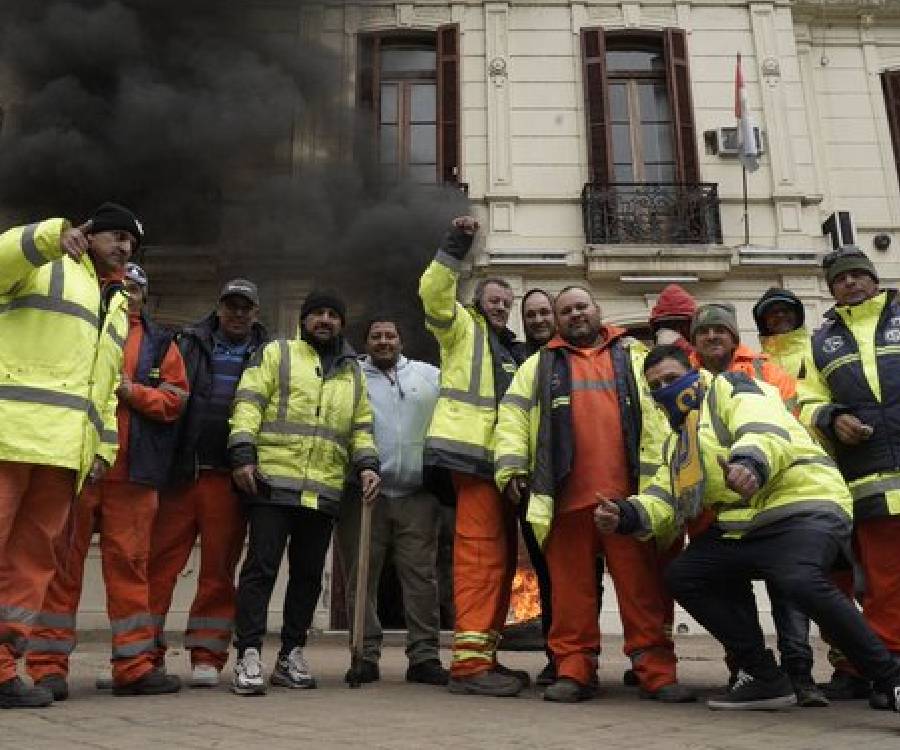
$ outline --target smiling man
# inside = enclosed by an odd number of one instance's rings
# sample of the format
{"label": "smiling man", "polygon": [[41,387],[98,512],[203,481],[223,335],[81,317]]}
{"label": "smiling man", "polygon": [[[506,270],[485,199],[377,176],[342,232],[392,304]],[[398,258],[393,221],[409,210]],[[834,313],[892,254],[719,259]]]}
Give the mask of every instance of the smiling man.
{"label": "smiling man", "polygon": [[[897,552],[900,535],[900,369],[900,303],[895,290],[881,290],[878,274],[870,259],[857,247],[847,247],[826,256],[823,262],[826,279],[836,304],[825,316],[827,322],[812,337],[813,362],[801,386],[801,420],[832,442],[838,466],[849,485],[854,501],[854,537],[866,584],[862,602],[865,617],[896,658],[900,658],[900,556]],[[860,677],[848,665],[836,672],[829,689],[836,693],[835,680],[852,689],[854,676],[860,693],[868,687],[860,684]],[[885,706],[890,703],[881,692],[872,696],[872,705]]]}

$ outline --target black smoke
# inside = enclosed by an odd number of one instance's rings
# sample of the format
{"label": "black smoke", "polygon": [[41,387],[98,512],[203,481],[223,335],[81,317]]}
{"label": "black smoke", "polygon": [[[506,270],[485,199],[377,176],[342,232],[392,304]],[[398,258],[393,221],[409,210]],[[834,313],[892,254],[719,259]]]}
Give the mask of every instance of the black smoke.
{"label": "black smoke", "polygon": [[0,135],[0,206],[11,223],[55,215],[84,218],[102,200],[116,200],[134,208],[145,222],[149,247],[147,262],[152,268],[153,245],[205,245],[226,258],[224,275],[297,276],[344,291],[358,319],[372,310],[388,308],[403,313],[407,328],[421,332],[420,308],[415,295],[416,281],[449,218],[467,205],[458,191],[383,182],[372,160],[367,125],[346,101],[346,78],[341,62],[305,26],[304,2],[267,5],[267,16],[258,14],[249,0],[3,0],[0,66],[15,92]]}

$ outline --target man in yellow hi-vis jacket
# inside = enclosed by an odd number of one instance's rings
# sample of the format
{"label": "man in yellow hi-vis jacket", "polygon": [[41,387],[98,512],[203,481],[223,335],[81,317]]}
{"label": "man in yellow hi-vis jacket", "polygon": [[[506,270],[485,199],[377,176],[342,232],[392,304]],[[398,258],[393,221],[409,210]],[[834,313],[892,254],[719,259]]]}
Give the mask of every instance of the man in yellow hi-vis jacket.
{"label": "man in yellow hi-vis jacket", "polygon": [[63,219],[51,219],[0,234],[0,707],[45,706],[53,701],[49,690],[27,687],[16,674],[16,659],[22,655],[56,567],[56,547],[75,497],[85,482],[98,482],[115,458],[117,446],[115,389],[119,378],[128,326],[126,296],[121,292],[124,267],[143,235],[141,224],[130,210],[114,204],[103,204],[89,221],[76,229]]}
{"label": "man in yellow hi-vis jacket", "polygon": [[359,361],[342,336],[346,315],[345,303],[333,292],[311,291],[301,308],[299,337],[272,341],[258,351],[251,366],[244,371],[236,391],[229,441],[229,454],[235,483],[242,490],[249,517],[250,536],[247,554],[240,573],[236,604],[235,641],[238,652],[232,689],[239,696],[265,693],[260,656],[270,600],[284,550],[288,549],[289,577],[285,598],[281,649],[270,681],[275,685],[303,689],[317,687],[302,650],[321,589],[322,571],[347,474],[352,470],[359,478],[364,503],[376,499],[380,482],[378,454],[374,443],[372,414]]}
{"label": "man in yellow hi-vis jacket", "polygon": [[691,368],[684,354],[675,347],[657,347],[645,360],[644,371],[654,399],[666,412],[675,431],[665,447],[666,461],[649,488],[618,503],[602,497],[594,517],[601,532],[667,536],[706,507],[716,508],[716,520],[707,532],[697,537],[669,567],[665,577],[674,596],[697,621],[721,642],[739,670],[727,695],[709,700],[709,708],[728,710],[766,709],[792,705],[797,701],[790,679],[779,669],[760,629],[751,581],[762,580],[779,591],[830,635],[876,686],[900,703],[900,668],[854,606],[832,583],[829,573],[836,560],[849,552],[852,511],[851,497],[834,463],[792,415],[782,408],[778,393],[770,386],[740,373],[726,372],[711,378]]}
{"label": "man in yellow hi-vis jacket", "polygon": [[492,444],[498,404],[511,381],[518,362],[518,347],[506,326],[514,296],[507,282],[497,278],[483,279],[477,286],[473,306],[464,306],[456,300],[460,267],[471,247],[478,224],[473,217],[456,218],[436,256],[421,278],[419,291],[428,327],[440,345],[441,376],[439,397],[425,442],[424,465],[451,471],[457,495],[457,511],[454,541],[453,588],[456,619],[449,691],[456,693],[501,696],[515,695],[531,681],[526,672],[514,672],[496,663],[497,642],[507,616],[516,561],[517,525],[514,506],[500,495],[493,481],[494,468]]}

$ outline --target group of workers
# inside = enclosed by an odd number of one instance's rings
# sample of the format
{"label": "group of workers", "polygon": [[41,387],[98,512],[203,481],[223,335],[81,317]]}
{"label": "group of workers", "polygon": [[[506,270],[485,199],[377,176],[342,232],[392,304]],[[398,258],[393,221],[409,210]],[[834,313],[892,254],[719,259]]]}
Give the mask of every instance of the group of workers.
{"label": "group of workers", "polygon": [[[479,227],[471,216],[455,219],[419,285],[427,326],[440,345],[440,368],[403,356],[401,325],[390,313],[370,318],[365,330],[365,356],[357,355],[344,337],[347,303],[334,291],[312,290],[302,304],[297,337],[272,340],[259,323],[259,290],[245,278],[226,283],[210,316],[174,334],[155,324],[147,313],[148,275],[131,260],[144,230],[130,209],[107,202],[79,228],[56,218],[0,234],[0,531],[0,707],[40,707],[65,698],[87,550],[98,530],[112,639],[111,673],[96,685],[123,696],[178,692],[181,680],[166,670],[165,622],[177,580],[199,538],[199,575],[183,644],[190,653],[192,688],[214,687],[235,645],[233,693],[258,696],[273,686],[308,690],[317,684],[304,652],[332,534],[352,593],[358,569],[368,569],[362,660],[347,680],[378,681],[382,634],[377,614],[378,580],[390,552],[402,587],[410,682],[447,686],[451,693],[514,697],[532,683],[529,673],[503,666],[496,656],[509,609],[520,528],[539,581],[548,662],[536,679],[546,701],[579,702],[598,694],[600,560],[614,581],[631,668],[626,674],[643,697],[665,703],[694,702],[697,693],[678,681],[672,630],[675,599],[724,646],[730,678],[726,692],[707,701],[714,710],[827,705],[830,699],[868,697],[872,707],[900,710],[900,445],[900,306],[863,252],[850,246],[825,257],[823,270],[836,304],[814,335],[807,333],[802,302],[787,289],[770,289],[753,308],[763,351],[742,345],[734,306],[697,303],[675,284],[660,294],[650,320],[656,344],[650,351],[622,328],[605,323],[590,289],[574,284],[557,293],[531,289],[522,298],[523,343],[508,328],[514,292],[501,277],[478,281],[471,306],[458,301],[459,276]],[[456,506],[453,557],[454,638],[449,671],[439,660],[438,498],[449,490]],[[280,647],[268,676],[262,659],[271,595],[286,550],[288,572]],[[766,648],[752,591],[753,580],[764,580],[771,600],[780,661]],[[831,646],[832,679],[821,687],[812,680],[811,619]],[[358,560],[362,508],[373,512],[368,566]],[[23,656],[31,685],[18,676],[17,660]]]}

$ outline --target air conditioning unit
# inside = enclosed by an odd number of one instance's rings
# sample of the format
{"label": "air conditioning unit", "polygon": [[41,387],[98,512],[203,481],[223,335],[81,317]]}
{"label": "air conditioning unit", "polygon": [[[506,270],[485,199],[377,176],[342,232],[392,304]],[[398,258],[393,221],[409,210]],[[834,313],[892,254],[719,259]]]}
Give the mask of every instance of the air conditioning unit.
{"label": "air conditioning unit", "polygon": [[851,215],[849,211],[835,211],[822,223],[822,234],[830,237],[832,248],[836,250],[844,246],[856,244],[855,232]]}
{"label": "air conditioning unit", "polygon": [[[737,156],[740,152],[737,127],[722,127],[714,131],[716,135],[715,146],[717,154],[721,156]],[[758,155],[764,153],[764,148],[763,137],[759,127],[754,126],[753,131]]]}

